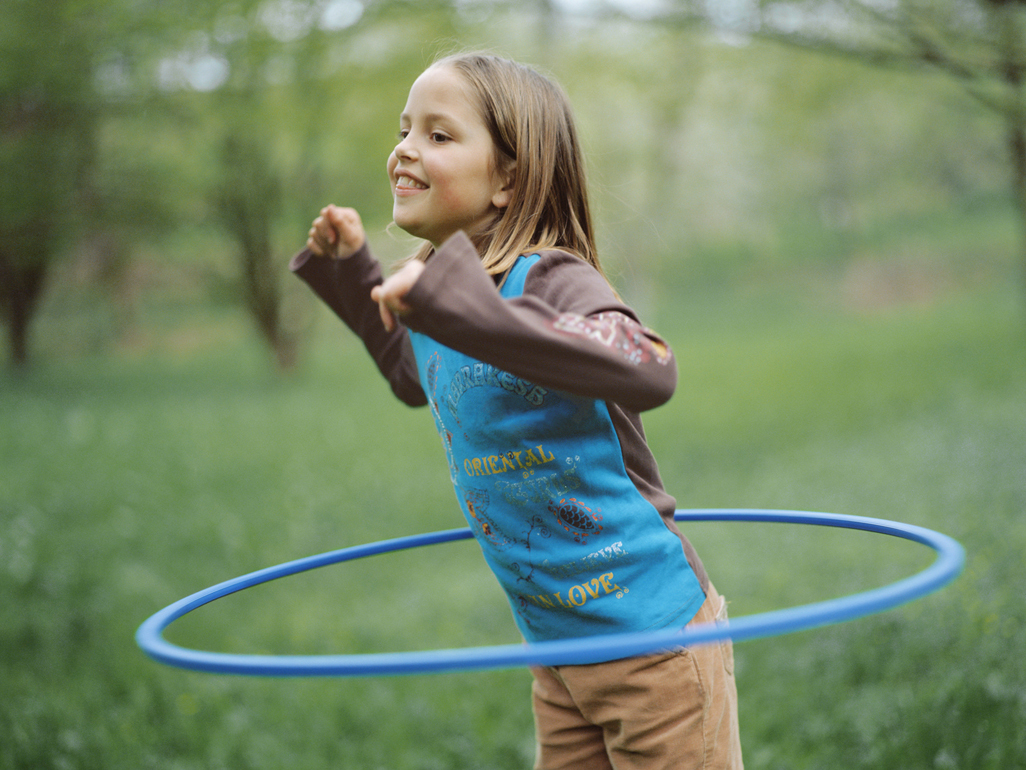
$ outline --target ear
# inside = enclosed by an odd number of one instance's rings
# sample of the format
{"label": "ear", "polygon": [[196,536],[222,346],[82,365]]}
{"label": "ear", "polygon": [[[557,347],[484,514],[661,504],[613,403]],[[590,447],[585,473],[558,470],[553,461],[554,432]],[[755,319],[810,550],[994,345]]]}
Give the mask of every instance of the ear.
{"label": "ear", "polygon": [[501,209],[505,208],[510,204],[515,180],[515,173],[516,169],[515,164],[510,164],[508,168],[499,173],[497,182],[498,186],[494,194],[491,202],[496,208]]}

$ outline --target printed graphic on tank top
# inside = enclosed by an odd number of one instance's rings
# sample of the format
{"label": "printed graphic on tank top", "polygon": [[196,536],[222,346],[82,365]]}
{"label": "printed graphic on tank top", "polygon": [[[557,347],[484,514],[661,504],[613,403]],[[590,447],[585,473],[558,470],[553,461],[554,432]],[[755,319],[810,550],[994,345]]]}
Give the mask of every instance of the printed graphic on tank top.
{"label": "printed graphic on tank top", "polygon": [[[605,402],[545,388],[441,345],[427,336],[410,331],[421,381],[443,444],[456,497],[488,563],[507,594],[520,631],[529,642],[686,625],[700,607],[705,596],[686,559],[679,536],[668,529],[656,509],[638,491],[626,473],[620,445]],[[540,258],[538,254],[519,258],[499,291],[506,299],[522,295],[528,271]]]}

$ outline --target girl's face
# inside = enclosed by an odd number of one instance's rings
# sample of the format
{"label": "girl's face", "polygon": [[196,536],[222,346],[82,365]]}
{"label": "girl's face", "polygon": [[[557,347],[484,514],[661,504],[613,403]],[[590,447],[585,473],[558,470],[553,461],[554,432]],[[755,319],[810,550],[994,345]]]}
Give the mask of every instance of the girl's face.
{"label": "girl's face", "polygon": [[394,198],[393,217],[397,225],[414,236],[426,239],[437,248],[460,229],[472,236],[490,223],[498,210],[509,204],[508,175],[499,174],[495,167],[495,147],[476,102],[462,76],[452,66],[431,66],[413,84],[404,110],[400,117],[400,141],[388,159],[387,168]]}

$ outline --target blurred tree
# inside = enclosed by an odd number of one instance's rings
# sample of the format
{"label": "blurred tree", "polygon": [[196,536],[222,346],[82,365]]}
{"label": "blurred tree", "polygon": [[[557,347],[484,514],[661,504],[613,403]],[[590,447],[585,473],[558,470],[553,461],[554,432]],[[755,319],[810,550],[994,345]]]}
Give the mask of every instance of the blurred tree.
{"label": "blurred tree", "polygon": [[[387,191],[382,169],[390,132],[409,78],[432,52],[396,42],[399,31],[423,41],[452,39],[458,4],[447,0],[235,0],[226,4],[69,0],[48,3],[2,0],[4,13],[0,34],[0,311],[7,327],[12,361],[23,366],[29,359],[29,327],[56,257],[72,249],[89,263],[89,275],[111,292],[120,333],[133,321],[130,265],[141,243],[159,244],[169,230],[215,224],[237,243],[235,276],[247,310],[282,367],[295,359],[295,339],[281,327],[281,247],[274,235],[287,232],[285,249],[293,250],[324,200],[329,177],[345,198],[372,188]],[[385,137],[379,161],[367,162],[370,136]],[[207,253],[193,257],[177,253],[171,258],[200,259],[212,275],[218,258]]]}
{"label": "blurred tree", "polygon": [[[596,0],[572,15],[556,0],[516,3],[497,0],[238,0],[212,5],[189,0],[175,5],[131,0],[64,0],[40,10],[17,0],[3,0],[22,14],[0,32],[6,49],[24,51],[2,62],[4,167],[42,179],[59,174],[62,183],[39,185],[47,201],[26,213],[29,198],[11,192],[28,184],[4,173],[3,244],[15,242],[13,222],[43,222],[46,209],[68,218],[64,225],[18,230],[21,246],[2,253],[45,253],[28,241],[41,238],[56,255],[58,233],[80,253],[88,249],[92,273],[112,295],[119,324],[130,325],[136,288],[150,272],[140,257],[156,257],[215,285],[228,282],[283,365],[293,358],[299,330],[289,328],[284,261],[301,244],[310,221],[327,201],[360,207],[372,236],[389,221],[390,201],[383,167],[410,82],[435,55],[451,47],[479,45],[549,67],[572,93],[596,178],[592,191],[610,215],[599,216],[605,252],[629,254],[638,268],[624,275],[628,292],[642,305],[662,262],[706,240],[718,265],[718,243],[762,237],[796,209],[813,211],[832,194],[839,201],[878,194],[881,188],[866,157],[888,137],[852,138],[862,125],[850,97],[859,87],[845,67],[802,69],[805,89],[794,89],[795,64],[770,46],[729,47],[690,24],[638,24],[638,14],[652,19],[656,5]],[[42,72],[78,85],[82,130],[18,133],[11,84],[16,72]],[[676,20],[715,22],[722,38],[791,29],[778,4],[761,6],[756,0],[678,4]],[[37,297],[47,271],[34,268],[21,274],[25,290],[4,276],[4,296]],[[817,5],[798,3],[787,5],[813,30]],[[383,239],[379,249],[386,260],[411,247],[407,242]],[[865,22],[858,44],[894,42]],[[906,107],[908,124],[919,124],[925,98]],[[30,158],[63,154],[81,159],[32,164]],[[950,137],[930,145],[935,154],[950,150]],[[61,151],[40,146],[59,137]],[[840,122],[850,133],[830,139]],[[57,208],[58,192],[70,203]],[[898,170],[888,178],[915,176]]]}
{"label": "blurred tree", "polygon": [[[594,137],[588,136],[589,162],[596,175],[593,186],[595,209],[610,208],[608,219],[615,222],[615,227],[599,227],[604,256],[612,264],[631,267],[617,275],[624,292],[645,316],[655,323],[652,300],[659,252],[681,253],[684,228],[679,226],[685,206],[678,187],[687,173],[687,154],[679,139],[704,69],[704,53],[675,30],[651,27],[641,31],[623,55],[607,46],[579,46],[564,52],[565,66],[588,77],[572,79],[574,104],[583,129],[602,128]],[[642,48],[647,55],[629,55]],[[616,180],[614,188],[603,180]]]}
{"label": "blurred tree", "polygon": [[[219,146],[208,181],[215,222],[236,242],[237,278],[245,306],[282,369],[290,368],[297,360],[298,335],[287,325],[283,308],[283,252],[288,253],[302,244],[310,221],[331,198],[351,206],[364,199],[366,190],[388,191],[383,168],[387,149],[369,163],[368,148],[382,143],[391,148],[389,126],[395,125],[409,77],[425,62],[418,60],[426,53],[413,47],[391,52],[384,62],[374,53],[380,45],[389,45],[400,19],[405,33],[431,41],[452,32],[455,9],[453,2],[374,2],[298,0],[244,1],[225,8],[189,39],[178,60],[183,67],[177,86],[186,91],[207,91],[198,99],[204,130]],[[210,67],[209,87],[189,74]]]}
{"label": "blurred tree", "polygon": [[25,0],[6,0],[0,32],[0,308],[7,330],[11,361],[20,368],[29,362],[29,329],[52,263],[69,238],[77,212],[77,198],[94,155],[96,114],[92,104],[89,39],[78,4],[68,0],[40,3]]}
{"label": "blurred tree", "polygon": [[931,68],[952,76],[981,104],[1001,115],[1005,122],[1012,197],[1022,226],[1022,274],[1026,290],[1026,0],[896,0],[884,3],[873,0],[835,0],[827,4],[816,0],[799,0],[783,3],[772,0],[734,0],[718,3],[678,0],[670,17],[679,22],[702,18],[725,36],[756,36],[825,53],[845,56],[876,65]]}
{"label": "blurred tree", "polygon": [[227,134],[221,149],[221,176],[216,191],[216,209],[223,227],[234,237],[239,247],[239,261],[244,303],[253,318],[262,337],[272,349],[280,368],[289,369],[295,363],[296,341],[283,327],[281,321],[281,292],[277,277],[279,272],[271,235],[272,225],[282,207],[282,184],[279,176],[271,166],[267,149],[252,132],[244,129]]}
{"label": "blurred tree", "polygon": [[[21,368],[30,360],[29,329],[56,260],[65,254],[88,255],[91,274],[115,295],[115,306],[128,295],[126,277],[134,244],[165,232],[175,222],[169,176],[152,141],[155,126],[165,127],[174,108],[159,87],[159,72],[153,66],[162,49],[181,43],[194,23],[202,23],[203,3],[187,19],[161,4],[100,0],[56,0],[50,3],[3,0],[3,23],[0,27],[0,311],[6,325],[12,362]],[[119,326],[131,324],[131,309],[119,319]]]}
{"label": "blurred tree", "polygon": [[171,150],[157,131],[172,133],[180,129],[182,121],[168,111],[167,105],[149,100],[145,103],[124,105],[113,102],[100,102],[96,158],[84,182],[80,202],[82,223],[74,254],[76,273],[96,283],[111,304],[114,338],[123,341],[137,331],[139,304],[145,279],[137,255],[143,245],[147,248],[172,232],[187,215],[179,207],[178,200],[187,183],[182,165],[167,158]]}

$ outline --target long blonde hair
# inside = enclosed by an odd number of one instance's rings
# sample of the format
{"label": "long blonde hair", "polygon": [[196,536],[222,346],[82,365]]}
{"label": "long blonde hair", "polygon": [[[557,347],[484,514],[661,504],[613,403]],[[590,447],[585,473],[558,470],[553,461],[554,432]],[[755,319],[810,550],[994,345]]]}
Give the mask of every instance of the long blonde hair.
{"label": "long blonde hair", "polygon": [[[502,173],[512,172],[513,186],[509,205],[499,211],[491,224],[473,238],[488,274],[504,274],[521,254],[557,248],[574,254],[603,272],[597,255],[587,193],[585,169],[569,100],[561,88],[536,70],[517,62],[485,53],[463,53],[437,59],[432,66],[450,66],[462,75],[478,100],[480,112],[495,144],[495,171]],[[434,250],[427,242],[412,258],[426,260]]]}

